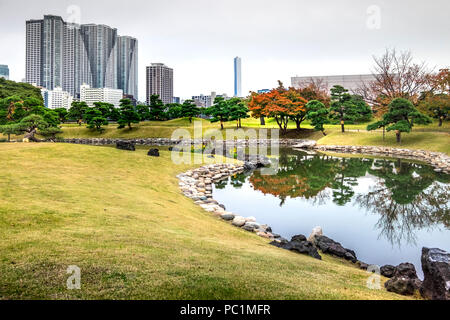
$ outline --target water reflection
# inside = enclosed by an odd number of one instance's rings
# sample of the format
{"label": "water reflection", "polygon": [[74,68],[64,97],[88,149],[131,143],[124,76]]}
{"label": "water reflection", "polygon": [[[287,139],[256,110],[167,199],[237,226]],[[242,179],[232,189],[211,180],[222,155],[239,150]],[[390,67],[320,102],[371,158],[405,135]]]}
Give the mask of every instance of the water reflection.
{"label": "water reflection", "polygon": [[[276,175],[263,175],[258,170],[249,176],[240,174],[230,178],[229,183],[235,188],[240,188],[248,182],[255,190],[275,196],[280,201],[279,206],[283,207],[287,199],[301,198],[315,205],[323,205],[331,202],[337,206],[345,206],[351,204],[367,213],[380,216],[375,226],[379,231],[379,237],[385,238],[392,244],[399,244],[404,240],[410,243],[416,243],[415,230],[424,229],[431,229],[441,226],[450,229],[450,216],[448,204],[450,200],[450,175],[436,172],[428,165],[400,159],[377,159],[356,157],[352,158],[340,158],[324,154],[313,155],[289,149],[280,149],[279,168]],[[228,185],[227,181],[216,184],[216,189],[223,189]]]}

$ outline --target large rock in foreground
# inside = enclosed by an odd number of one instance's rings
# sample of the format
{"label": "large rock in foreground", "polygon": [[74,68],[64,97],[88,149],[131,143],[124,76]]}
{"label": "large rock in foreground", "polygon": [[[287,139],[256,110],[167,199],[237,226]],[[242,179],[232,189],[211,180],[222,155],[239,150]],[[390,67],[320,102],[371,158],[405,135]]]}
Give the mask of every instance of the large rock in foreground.
{"label": "large rock in foreground", "polygon": [[403,295],[413,295],[415,291],[421,287],[421,281],[418,279],[414,265],[410,263],[401,263],[396,267],[392,278],[385,282],[385,287],[388,291]]}
{"label": "large rock in foreground", "polygon": [[429,249],[424,247],[422,251],[421,261],[424,274],[424,280],[420,289],[420,293],[424,298],[436,300],[450,300],[450,253],[440,249],[434,248]]}
{"label": "large rock in foreground", "polygon": [[135,146],[133,142],[125,141],[117,141],[116,146],[117,149],[132,151],[135,151]]}
{"label": "large rock in foreground", "polygon": [[324,253],[330,254],[338,257],[343,258],[352,262],[355,263],[357,262],[357,258],[355,252],[352,250],[344,248],[341,244],[325,236],[321,235],[314,235],[314,243],[316,247],[317,247]]}

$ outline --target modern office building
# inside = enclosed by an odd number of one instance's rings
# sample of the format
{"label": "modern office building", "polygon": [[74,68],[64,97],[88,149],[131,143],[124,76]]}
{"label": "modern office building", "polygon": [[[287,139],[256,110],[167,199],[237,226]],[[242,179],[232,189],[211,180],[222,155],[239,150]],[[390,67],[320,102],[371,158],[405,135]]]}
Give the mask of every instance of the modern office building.
{"label": "modern office building", "polygon": [[0,78],[5,78],[3,79],[9,80],[9,70],[8,65],[0,65]]}
{"label": "modern office building", "polygon": [[124,94],[131,95],[137,99],[138,97],[138,63],[137,65],[138,57],[138,43],[136,39],[128,36],[119,36],[118,39],[118,88],[123,90]]}
{"label": "modern office building", "polygon": [[116,108],[120,107],[120,101],[123,97],[123,92],[121,89],[101,88],[92,88],[86,84],[82,84],[80,88],[80,101],[84,101],[89,107],[93,107],[95,102],[103,102],[113,104]]}
{"label": "modern office building", "polygon": [[322,76],[307,76],[301,77],[297,76],[295,77],[291,77],[291,86],[298,88],[304,87],[308,85],[312,81],[321,81],[327,86],[329,91],[334,85],[340,85],[347,89],[351,92],[357,89],[360,85],[363,82],[367,83],[376,80],[372,74],[361,74],[359,75],[344,75]]}
{"label": "modern office building", "polygon": [[46,15],[40,20],[27,20],[26,25],[26,82],[38,85],[50,90],[60,87],[75,97],[79,97],[81,84],[85,83],[94,88],[103,88],[122,89],[126,94],[137,95],[137,70],[138,64],[137,47],[137,39],[118,36],[117,29],[105,25],[87,24],[80,25],[65,22],[60,16]]}
{"label": "modern office building", "polygon": [[41,89],[41,93],[43,98],[45,107],[52,109],[62,108],[69,109],[71,106],[73,99],[73,98],[67,91],[63,91],[61,87],[57,87],[52,90],[50,90],[43,88]]}
{"label": "modern office building", "polygon": [[172,103],[173,99],[173,69],[168,67],[162,63],[151,63],[151,65],[146,67],[146,98],[147,104],[149,104],[151,95],[158,95],[164,104]]}
{"label": "modern office building", "polygon": [[213,93],[210,94],[212,95],[204,95],[202,94],[198,96],[192,96],[192,99],[197,106],[200,107],[206,108],[210,107],[213,103],[213,94],[215,99],[215,94]]}
{"label": "modern office building", "polygon": [[242,95],[242,85],[241,62],[241,58],[239,57],[235,57],[234,60],[234,96],[237,97],[241,97]]}

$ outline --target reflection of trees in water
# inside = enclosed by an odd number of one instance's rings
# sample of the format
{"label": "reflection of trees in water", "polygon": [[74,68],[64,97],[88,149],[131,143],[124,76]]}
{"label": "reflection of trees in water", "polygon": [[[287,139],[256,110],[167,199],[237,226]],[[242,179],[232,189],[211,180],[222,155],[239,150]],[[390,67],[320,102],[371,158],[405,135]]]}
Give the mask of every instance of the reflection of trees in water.
{"label": "reflection of trees in water", "polygon": [[[283,206],[287,198],[302,198],[314,205],[326,204],[330,198],[337,205],[342,206],[348,203],[354,198],[359,206],[369,212],[380,215],[376,228],[380,230],[380,236],[386,237],[392,244],[400,244],[402,240],[414,243],[415,237],[414,230],[437,227],[441,223],[450,230],[450,216],[448,204],[450,200],[450,175],[435,172],[432,167],[423,164],[410,162],[399,159],[392,160],[382,159],[348,158],[338,158],[323,154],[311,155],[298,151],[280,149],[279,169],[276,175],[262,175],[260,171],[256,171],[249,177],[243,174],[230,177],[230,184],[236,188],[240,188],[247,180],[252,184],[253,188],[266,194],[270,194],[280,199],[280,206]],[[355,195],[359,177],[365,177],[367,173],[375,177],[368,193]],[[216,188],[224,188],[227,182],[216,183]]]}
{"label": "reflection of trees in water", "polygon": [[[281,199],[281,205],[283,205],[287,197],[296,198],[302,198],[309,200],[315,204],[323,204],[329,196],[332,196],[334,202],[338,205],[344,205],[352,200],[354,193],[354,188],[357,184],[357,178],[365,175],[373,161],[372,159],[350,158],[337,158],[324,154],[312,156],[300,151],[284,150],[280,150],[279,165],[279,169],[276,175],[262,175],[258,170],[251,176],[250,181],[255,189],[267,194],[271,194]],[[327,188],[331,189],[332,193],[327,192]]]}
{"label": "reflection of trees in water", "polygon": [[373,167],[368,172],[380,178],[367,194],[361,194],[356,197],[356,202],[367,211],[381,216],[375,226],[380,230],[380,236],[384,236],[393,244],[401,245],[402,240],[415,244],[416,238],[414,231],[420,229],[434,229],[441,223],[450,228],[450,216],[448,205],[450,198],[450,187],[439,182],[449,182],[449,176],[441,173],[436,173],[430,166],[402,161],[376,160]]}

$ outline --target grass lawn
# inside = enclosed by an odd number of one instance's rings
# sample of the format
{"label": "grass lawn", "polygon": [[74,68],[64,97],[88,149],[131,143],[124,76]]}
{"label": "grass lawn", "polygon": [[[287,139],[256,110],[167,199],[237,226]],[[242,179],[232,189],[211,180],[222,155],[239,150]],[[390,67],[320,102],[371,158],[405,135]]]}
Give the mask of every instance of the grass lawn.
{"label": "grass lawn", "polygon": [[450,133],[446,132],[418,132],[414,131],[408,134],[402,133],[402,141],[399,145],[396,141],[396,137],[394,132],[386,132],[385,141],[382,137],[382,133],[378,132],[347,132],[343,133],[339,131],[333,131],[328,135],[318,140],[318,144],[329,145],[363,145],[384,146],[400,148],[419,149],[442,152],[446,153],[450,156]]}
{"label": "grass lawn", "polygon": [[[302,131],[295,130],[295,123],[289,123],[288,132],[281,138],[296,138],[317,140],[319,144],[340,145],[372,145],[419,149],[443,152],[450,154],[450,122],[446,122],[439,128],[436,122],[428,126],[415,126],[413,131],[408,134],[402,134],[402,144],[396,144],[394,132],[386,132],[386,140],[382,140],[382,132],[378,131],[370,132],[366,131],[367,124],[346,125],[347,132],[341,134],[340,125],[325,125],[327,136],[323,136],[322,133],[313,131],[307,120],[302,125]],[[126,128],[118,130],[116,124],[111,124],[101,133],[73,124],[63,125],[63,132],[60,136],[66,138],[130,138],[171,137],[175,129],[185,129],[193,136],[194,131],[193,126],[187,119],[178,119],[170,121],[160,122],[153,121],[143,122],[137,125],[131,130]],[[259,119],[248,118],[242,121],[243,129],[254,129],[259,133],[260,128],[271,129],[279,128],[274,119],[266,119],[266,126],[260,126]],[[216,134],[222,135],[226,139],[226,131],[218,130],[219,124],[200,119],[195,119],[202,122],[203,136],[207,137]],[[235,122],[225,123],[225,129],[235,129]],[[238,132],[237,137],[246,138],[243,134]],[[268,129],[268,139],[272,132]]]}
{"label": "grass lawn", "polygon": [[[0,299],[126,299],[388,299],[405,299],[405,297],[382,290],[371,290],[366,287],[367,273],[346,262],[324,255],[322,261],[270,246],[269,241],[235,227],[203,211],[179,191],[176,174],[188,169],[189,165],[173,165],[168,151],[162,151],[159,158],[147,157],[144,148],[131,153],[112,148],[64,144],[0,143],[0,161],[2,168],[0,177]],[[70,264],[81,267],[81,290],[66,290],[66,269]]]}

